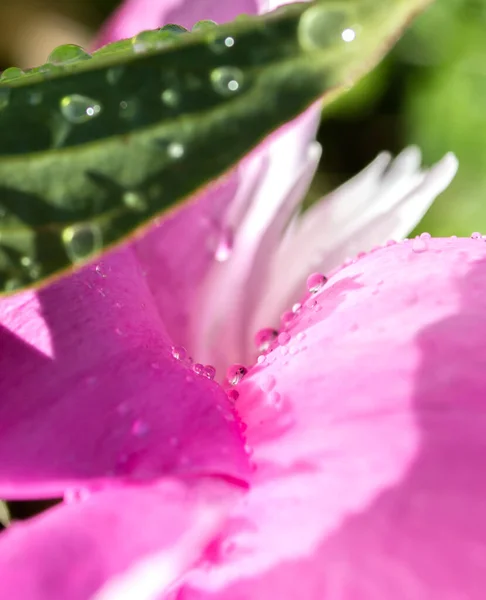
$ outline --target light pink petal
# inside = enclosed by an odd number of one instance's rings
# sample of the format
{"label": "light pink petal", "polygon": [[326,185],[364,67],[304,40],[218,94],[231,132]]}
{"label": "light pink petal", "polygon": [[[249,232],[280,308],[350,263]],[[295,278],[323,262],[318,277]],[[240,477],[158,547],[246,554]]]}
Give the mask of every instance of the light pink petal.
{"label": "light pink petal", "polygon": [[171,473],[214,473],[238,478],[244,475],[246,462],[238,422],[223,391],[205,376],[194,373],[186,362],[173,358],[170,342],[139,265],[131,250],[122,250],[110,254],[96,266],[89,267],[36,293],[28,292],[0,299],[0,498],[59,495],[66,487],[106,485],[114,478],[148,479]]}
{"label": "light pink petal", "polygon": [[253,332],[265,327],[278,325],[279,315],[297,300],[309,272],[320,271],[327,273],[358,252],[368,251],[375,246],[384,244],[391,239],[402,239],[409,234],[421,219],[437,196],[447,187],[457,171],[457,159],[450,153],[430,169],[421,169],[421,154],[417,147],[409,147],[392,161],[389,153],[382,153],[363,171],[327,196],[323,198],[302,214],[295,217],[273,259],[264,294],[250,327]]}
{"label": "light pink petal", "polygon": [[230,230],[234,232],[231,249],[224,261],[215,261],[202,289],[192,325],[192,338],[195,351],[202,361],[214,364],[221,373],[233,362],[245,362],[252,357],[254,331],[250,329],[250,323],[266,284],[266,278],[286,226],[304,198],[317,167],[320,156],[320,145],[309,142],[315,137],[320,111],[320,102],[290,124],[271,136],[259,149],[243,160],[238,169],[242,182],[251,173],[262,171],[247,213],[231,223]]}
{"label": "light pink petal", "polygon": [[81,503],[56,507],[28,522],[15,525],[0,535],[0,563],[1,597],[19,600],[150,600],[167,588],[196,560],[225,517],[228,502],[222,494],[212,487],[209,494],[201,495],[200,490],[187,488],[181,484],[165,482],[154,486],[138,486],[97,493]]}
{"label": "light pink petal", "polygon": [[411,241],[379,250],[338,271],[320,293],[312,296],[289,332],[290,340],[267,356],[266,362],[252,370],[239,387],[239,409],[248,426],[248,443],[253,449],[256,468],[251,494],[239,506],[204,568],[194,570],[176,600],[217,600],[392,600],[483,600],[486,583],[486,479],[483,474],[486,457],[486,244],[482,238],[463,240],[422,240],[420,245]]}

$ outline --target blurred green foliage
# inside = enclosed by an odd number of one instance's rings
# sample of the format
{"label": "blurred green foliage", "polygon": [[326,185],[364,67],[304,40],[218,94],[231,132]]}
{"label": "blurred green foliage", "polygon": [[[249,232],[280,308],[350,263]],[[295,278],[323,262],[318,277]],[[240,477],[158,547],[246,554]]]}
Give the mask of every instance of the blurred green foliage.
{"label": "blurred green foliage", "polygon": [[486,0],[436,0],[435,4],[419,17],[384,63],[337,103],[325,117],[320,134],[324,149],[323,171],[319,179],[321,186],[333,186],[361,168],[383,149],[399,152],[406,144],[416,144],[423,150],[424,164],[431,164],[450,150],[456,153],[460,162],[460,170],[453,184],[436,202],[417,229],[437,235],[469,235],[474,231],[486,232]]}

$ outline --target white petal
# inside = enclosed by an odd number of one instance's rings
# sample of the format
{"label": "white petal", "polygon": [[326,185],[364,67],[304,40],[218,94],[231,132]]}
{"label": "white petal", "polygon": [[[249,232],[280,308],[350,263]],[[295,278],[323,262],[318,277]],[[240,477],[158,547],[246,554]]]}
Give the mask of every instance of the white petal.
{"label": "white petal", "polygon": [[320,115],[320,105],[316,105],[282,131],[277,132],[260,151],[244,160],[240,167],[243,183],[251,172],[260,174],[251,204],[245,215],[240,214],[241,222],[233,222],[234,232],[234,241],[231,253],[225,262],[215,263],[209,274],[199,300],[192,331],[192,350],[199,361],[214,365],[219,373],[233,362],[242,362],[245,358],[249,322],[265,287],[265,279],[282,237],[284,229],[301,202],[316,170],[320,154],[320,146],[312,142],[315,137]]}
{"label": "white petal", "polygon": [[318,202],[306,212],[296,218],[279,249],[272,266],[272,273],[264,296],[251,324],[252,330],[277,325],[280,314],[302,297],[307,276],[314,271],[328,272],[337,267],[347,258],[361,251],[366,251],[393,238],[400,239],[406,236],[419,222],[434,200],[449,184],[457,171],[458,163],[454,155],[448,154],[430,170],[420,170],[421,155],[417,148],[411,147],[405,150],[390,164],[390,156],[385,153],[380,155],[365,169],[355,177]]}

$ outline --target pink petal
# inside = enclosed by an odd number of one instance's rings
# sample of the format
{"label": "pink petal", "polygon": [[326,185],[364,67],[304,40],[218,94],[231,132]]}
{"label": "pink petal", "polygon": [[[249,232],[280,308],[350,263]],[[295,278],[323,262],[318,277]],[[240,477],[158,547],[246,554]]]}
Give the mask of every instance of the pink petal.
{"label": "pink petal", "polygon": [[484,599],[486,548],[486,479],[483,474],[486,457],[486,247],[483,239],[433,240],[421,239],[375,251],[336,273],[320,293],[312,296],[289,331],[290,341],[267,356],[264,365],[254,368],[239,387],[239,409],[248,426],[248,444],[253,448],[256,470],[250,496],[241,502],[208,560],[212,568],[196,569],[176,599],[278,600],[431,600]]}
{"label": "pink petal", "polygon": [[189,365],[171,355],[171,344],[137,261],[131,250],[121,250],[107,256],[102,262],[50,286],[38,293],[26,292],[0,300],[0,386],[0,497],[14,498],[59,495],[68,487],[104,485],[117,478],[149,479],[172,473],[214,473],[239,478],[244,477],[246,461],[238,424],[227,397],[215,382],[193,372]]}
{"label": "pink petal", "polygon": [[211,487],[211,495],[171,482],[165,482],[155,486],[140,486],[97,493],[85,501],[76,504],[58,506],[28,522],[15,525],[0,535],[0,572],[2,597],[18,600],[149,600],[168,587],[197,559],[225,516],[227,500],[218,488]]}
{"label": "pink petal", "polygon": [[218,23],[231,21],[241,14],[256,14],[265,10],[266,0],[233,0],[229,2],[225,0],[126,0],[105,25],[99,36],[95,48],[115,40],[132,37],[143,30],[152,29],[173,23],[190,28],[199,20],[212,20]]}

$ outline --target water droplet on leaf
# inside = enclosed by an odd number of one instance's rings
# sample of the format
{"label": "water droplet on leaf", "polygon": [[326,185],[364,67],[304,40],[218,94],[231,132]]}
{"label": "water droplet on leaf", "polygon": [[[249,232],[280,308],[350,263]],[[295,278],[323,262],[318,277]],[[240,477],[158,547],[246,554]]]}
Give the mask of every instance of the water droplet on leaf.
{"label": "water droplet on leaf", "polygon": [[67,44],[56,47],[48,57],[47,62],[54,65],[63,65],[77,62],[79,61],[91,59],[93,57],[81,47],[74,44]]}
{"label": "water droplet on leaf", "polygon": [[74,263],[82,260],[88,257],[102,248],[102,236],[100,228],[97,225],[89,223],[80,223],[64,228],[62,235],[62,240],[66,249],[67,254],[70,260]]}
{"label": "water droplet on leaf", "polygon": [[17,67],[10,67],[5,70],[0,76],[0,82],[7,82],[16,79],[24,74],[23,70]]}
{"label": "water droplet on leaf", "polygon": [[169,88],[163,91],[161,95],[162,103],[171,108],[175,108],[179,104],[180,100],[180,95],[175,89]]}
{"label": "water droplet on leaf", "polygon": [[192,32],[206,31],[209,30],[214,29],[217,25],[218,24],[214,21],[210,20],[201,20],[194,24],[192,28]]}
{"label": "water droplet on leaf", "polygon": [[170,157],[174,159],[177,159],[182,157],[184,153],[184,148],[182,144],[177,142],[171,142],[167,147],[167,152]]}
{"label": "water droplet on leaf", "polygon": [[319,3],[306,10],[301,16],[298,29],[298,33],[299,41],[304,50],[327,49],[338,44],[346,44],[352,42],[356,37],[356,32],[355,28],[351,26],[352,20],[349,13],[349,9],[330,6]]}
{"label": "water droplet on leaf", "polygon": [[96,100],[77,94],[72,94],[61,99],[60,104],[61,112],[66,120],[74,124],[81,124],[90,121],[94,118],[99,115],[102,109],[100,104]]}
{"label": "water droplet on leaf", "polygon": [[10,88],[4,87],[0,87],[0,110],[5,109],[8,105],[10,97]]}
{"label": "water droplet on leaf", "polygon": [[122,199],[124,204],[131,210],[143,212],[147,209],[147,202],[145,197],[141,192],[133,191],[126,191],[123,195]]}
{"label": "water droplet on leaf", "polygon": [[220,67],[211,71],[211,82],[215,91],[221,95],[228,96],[235,94],[241,91],[244,78],[243,72],[238,67],[231,67]]}

